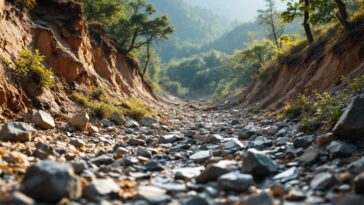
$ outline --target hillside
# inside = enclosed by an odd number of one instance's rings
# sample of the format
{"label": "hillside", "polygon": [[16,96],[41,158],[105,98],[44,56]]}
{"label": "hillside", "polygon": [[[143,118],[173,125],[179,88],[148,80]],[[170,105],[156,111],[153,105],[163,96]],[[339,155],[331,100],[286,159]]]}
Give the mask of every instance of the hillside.
{"label": "hillside", "polygon": [[306,47],[304,43],[297,46],[285,55],[281,57],[280,61],[267,66],[263,72],[259,74],[255,81],[246,92],[244,100],[245,104],[255,104],[266,107],[276,106],[285,101],[293,98],[307,90],[329,91],[340,85],[347,84],[347,81],[343,81],[343,77],[349,80],[364,73],[363,64],[364,66],[364,19],[362,15],[351,22],[350,31],[343,31],[339,25],[330,28],[325,32],[320,35],[314,44]]}
{"label": "hillside", "polygon": [[62,113],[66,115],[78,110],[73,98],[73,93],[86,91],[91,87],[103,88],[115,99],[135,97],[152,103],[155,99],[150,88],[143,80],[139,72],[137,63],[131,58],[126,56],[122,50],[96,26],[88,26],[82,15],[81,6],[78,4],[53,0],[39,0],[36,6],[29,15],[25,13],[21,15],[19,10],[0,0],[0,24],[3,29],[0,30],[0,40],[1,44],[0,53],[1,59],[8,64],[13,64],[21,50],[32,51],[38,49],[45,58],[45,64],[52,69],[56,76],[54,88],[39,95],[33,91],[32,85],[25,82],[18,82],[4,63],[0,64],[0,73],[2,80],[0,84],[0,103],[1,107],[0,114],[9,117],[13,117],[25,113],[31,108],[48,109],[55,113]]}

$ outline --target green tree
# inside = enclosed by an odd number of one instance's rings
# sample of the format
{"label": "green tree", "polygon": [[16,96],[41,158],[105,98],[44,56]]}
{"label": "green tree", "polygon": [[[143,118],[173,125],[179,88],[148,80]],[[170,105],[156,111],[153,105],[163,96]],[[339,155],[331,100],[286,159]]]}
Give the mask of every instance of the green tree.
{"label": "green tree", "polygon": [[90,21],[95,21],[99,22],[108,27],[116,23],[120,18],[125,17],[126,13],[125,9],[126,3],[122,1],[116,0],[81,0],[86,18]]}
{"label": "green tree", "polygon": [[286,11],[282,12],[281,16],[284,23],[291,23],[295,18],[299,17],[303,17],[303,24],[302,24],[304,28],[307,40],[309,44],[313,43],[314,39],[311,28],[310,23],[310,15],[312,11],[313,9],[314,11],[314,4],[311,4],[309,0],[298,0],[297,2],[293,0],[286,0],[287,2],[287,7]]}
{"label": "green tree", "polygon": [[126,49],[126,53],[128,54],[134,50],[146,46],[150,48],[152,44],[162,40],[168,39],[169,35],[173,33],[174,31],[173,27],[171,26],[167,17],[165,16],[159,17],[152,19],[152,15],[154,15],[155,11],[154,7],[142,0],[138,0],[128,3],[128,9],[130,9],[130,15],[126,18],[121,18],[117,24],[111,28],[111,34],[116,37],[121,45]]}
{"label": "green tree", "polygon": [[280,37],[282,36],[284,32],[284,28],[283,24],[280,23],[279,14],[276,9],[275,1],[273,0],[265,0],[266,2],[266,9],[264,10],[258,10],[259,14],[257,18],[259,23],[269,28],[270,32],[270,35],[274,41],[278,50],[282,47],[279,41]]}

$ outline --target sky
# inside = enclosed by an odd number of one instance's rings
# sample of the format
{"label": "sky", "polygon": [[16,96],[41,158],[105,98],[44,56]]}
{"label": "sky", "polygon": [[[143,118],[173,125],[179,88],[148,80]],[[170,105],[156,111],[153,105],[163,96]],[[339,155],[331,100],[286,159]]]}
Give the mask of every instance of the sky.
{"label": "sky", "polygon": [[[197,6],[211,10],[216,13],[220,15],[224,16],[233,20],[244,21],[250,21],[254,20],[257,15],[257,9],[265,9],[265,0],[185,0],[192,5]],[[284,8],[284,4],[280,0],[276,0],[277,8],[278,10],[282,10]]]}

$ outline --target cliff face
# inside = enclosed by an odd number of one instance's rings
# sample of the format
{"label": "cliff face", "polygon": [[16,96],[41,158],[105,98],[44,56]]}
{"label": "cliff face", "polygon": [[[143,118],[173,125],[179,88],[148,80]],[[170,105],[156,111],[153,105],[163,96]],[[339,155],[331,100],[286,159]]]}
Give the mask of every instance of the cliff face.
{"label": "cliff face", "polygon": [[249,87],[244,98],[244,105],[256,104],[265,107],[275,106],[298,95],[306,90],[328,91],[339,87],[343,85],[343,77],[349,79],[364,74],[364,20],[358,20],[351,30],[347,32],[342,31],[339,29],[334,29],[330,31],[309,48],[299,54],[295,59],[272,68],[258,77],[254,83]]}
{"label": "cliff face", "polygon": [[29,95],[30,92],[20,86],[15,84],[5,66],[0,63],[0,77],[4,80],[0,81],[0,114],[7,116],[14,116],[18,113],[26,112],[28,108],[35,106],[50,109],[55,112],[67,110],[71,111],[76,109],[73,105],[71,96],[74,91],[87,89],[91,87],[102,87],[115,99],[135,97],[147,102],[152,103],[156,101],[149,86],[143,80],[136,62],[132,59],[126,56],[124,51],[96,25],[88,26],[82,15],[81,5],[66,1],[54,0],[38,0],[36,6],[29,14],[22,13],[4,0],[0,0],[0,46],[0,58],[14,61],[21,50],[31,50],[38,49],[45,58],[45,64],[52,69],[57,77],[55,86],[51,91],[47,91],[35,98]]}

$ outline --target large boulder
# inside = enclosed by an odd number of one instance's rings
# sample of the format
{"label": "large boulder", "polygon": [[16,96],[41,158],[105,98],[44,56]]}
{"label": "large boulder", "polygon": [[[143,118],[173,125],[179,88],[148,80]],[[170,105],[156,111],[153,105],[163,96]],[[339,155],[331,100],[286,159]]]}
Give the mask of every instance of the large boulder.
{"label": "large boulder", "polygon": [[333,129],[333,133],[335,136],[349,138],[351,139],[360,138],[364,136],[364,95],[360,95],[360,96],[355,97],[342,115],[337,123]]}
{"label": "large boulder", "polygon": [[41,110],[39,110],[33,115],[32,119],[33,123],[39,127],[43,129],[53,129],[55,127],[55,123],[53,117],[48,113]]}
{"label": "large boulder", "polygon": [[72,118],[69,120],[69,124],[73,127],[80,131],[84,131],[88,128],[87,127],[89,120],[89,115],[85,112],[84,112],[76,115]]}
{"label": "large boulder", "polygon": [[32,133],[36,131],[32,126],[26,123],[22,122],[12,122],[5,124],[0,131],[0,140],[4,141],[17,142],[24,142],[31,141],[32,137]]}
{"label": "large boulder", "polygon": [[59,162],[53,161],[44,161],[33,165],[28,168],[26,172],[20,188],[20,191],[33,198],[39,201],[51,203],[55,203],[63,198],[76,199],[81,196],[81,184],[79,179],[74,173],[72,166],[66,163]]}

